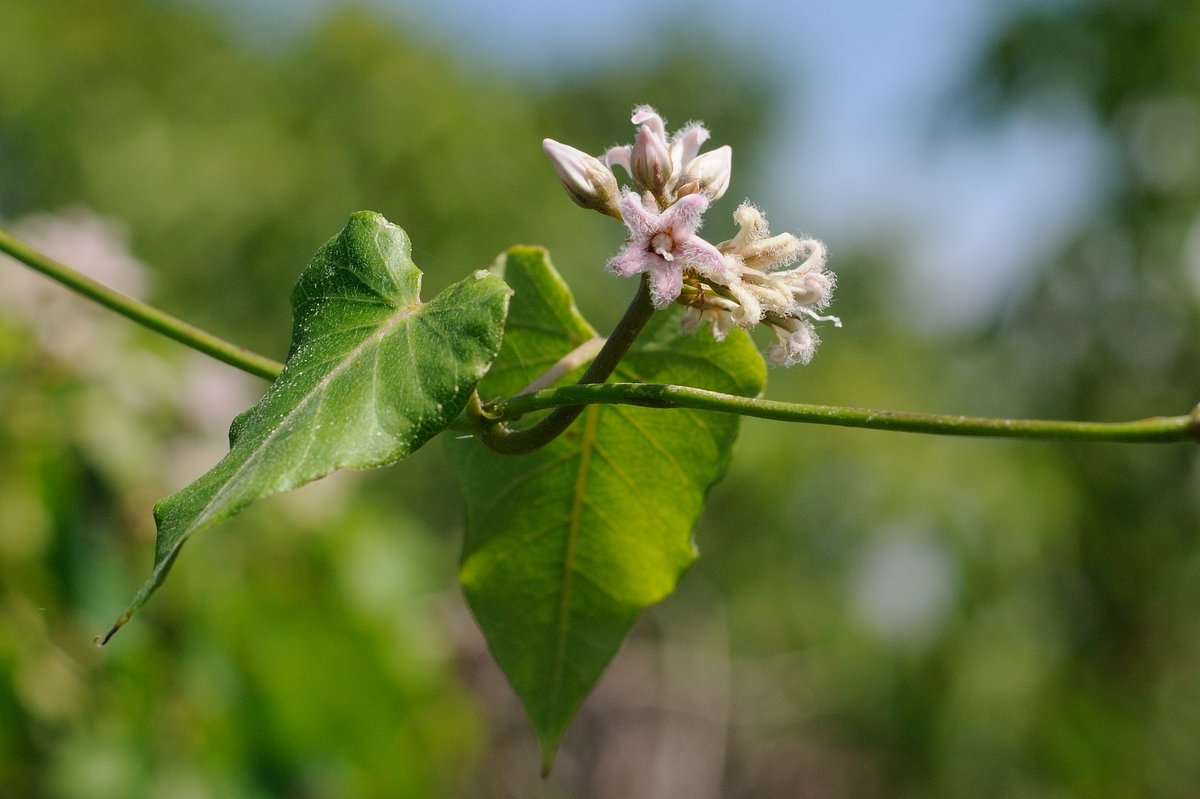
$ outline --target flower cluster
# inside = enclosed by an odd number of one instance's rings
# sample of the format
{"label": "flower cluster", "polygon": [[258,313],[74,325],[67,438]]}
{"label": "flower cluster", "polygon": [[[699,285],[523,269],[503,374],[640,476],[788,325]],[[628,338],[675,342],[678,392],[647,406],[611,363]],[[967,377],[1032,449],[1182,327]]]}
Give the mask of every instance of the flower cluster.
{"label": "flower cluster", "polygon": [[[770,326],[778,341],[766,351],[770,363],[787,366],[810,361],[819,340],[813,322],[824,321],[840,326],[840,319],[821,313],[830,301],[836,278],[825,268],[826,250],[820,240],[799,238],[789,233],[771,236],[763,213],[747,201],[733,214],[740,231],[731,239],[715,245],[697,236],[706,209],[726,192],[730,180],[732,151],[729,145],[701,154],[700,149],[711,135],[701,124],[692,121],[668,138],[663,118],[650,106],[638,106],[631,120],[638,130],[634,144],[610,148],[601,159],[547,138],[542,144],[568,194],[579,205],[623,220],[630,233],[623,247],[608,263],[609,270],[619,276],[647,274],[652,302],[657,309],[676,302],[687,307],[683,328],[690,333],[709,321],[714,336],[721,340],[733,326],[752,328],[761,323]],[[629,175],[636,190],[619,187],[612,167],[619,164]]]}

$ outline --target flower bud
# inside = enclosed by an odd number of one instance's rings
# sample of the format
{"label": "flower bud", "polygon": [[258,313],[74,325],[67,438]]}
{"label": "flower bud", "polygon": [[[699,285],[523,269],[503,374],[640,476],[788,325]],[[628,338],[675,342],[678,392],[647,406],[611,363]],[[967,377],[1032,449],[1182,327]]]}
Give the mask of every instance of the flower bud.
{"label": "flower bud", "polygon": [[543,142],[543,150],[550,159],[560,181],[573,201],[582,207],[592,209],[620,219],[620,213],[615,203],[619,192],[616,180],[610,168],[598,159],[572,147],[547,138]]}
{"label": "flower bud", "polygon": [[643,189],[649,191],[657,197],[662,196],[665,188],[673,173],[673,166],[669,149],[664,137],[656,132],[647,124],[643,124],[640,128],[630,156],[631,174],[635,182]]}
{"label": "flower bud", "polygon": [[727,145],[691,159],[679,180],[678,195],[684,195],[699,191],[703,193],[713,201],[719,199],[726,191],[730,183],[732,149]]}

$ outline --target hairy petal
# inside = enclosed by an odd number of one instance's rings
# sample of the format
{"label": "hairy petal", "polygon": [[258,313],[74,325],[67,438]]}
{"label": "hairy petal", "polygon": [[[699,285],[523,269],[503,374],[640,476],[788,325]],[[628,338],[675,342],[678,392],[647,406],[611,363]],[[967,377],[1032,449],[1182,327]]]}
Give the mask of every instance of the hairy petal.
{"label": "hairy petal", "polygon": [[647,210],[639,196],[627,189],[622,192],[618,205],[623,217],[624,221],[630,232],[632,239],[643,239],[648,242],[649,238],[662,229],[663,222],[661,217],[657,213]]}
{"label": "hairy petal", "polygon": [[651,265],[661,260],[657,256],[634,244],[630,244],[618,252],[608,263],[608,270],[617,276],[626,277],[642,273],[648,270]]}
{"label": "hairy petal", "polygon": [[671,144],[671,153],[676,166],[677,174],[682,172],[698,154],[700,147],[711,137],[709,131],[701,124],[697,122],[690,122],[674,134]]}
{"label": "hairy petal", "polygon": [[693,194],[682,198],[662,213],[660,223],[664,229],[669,228],[677,238],[693,236],[700,227],[703,215],[710,203],[707,197],[701,194]]}
{"label": "hairy petal", "polygon": [[723,255],[711,243],[694,236],[683,239],[677,239],[674,254],[678,262],[715,281],[725,283],[732,282],[733,277]]}
{"label": "hairy petal", "polygon": [[660,260],[650,266],[650,284],[651,300],[654,307],[660,309],[667,307],[677,298],[682,290],[683,283],[682,270],[668,262]]}
{"label": "hairy petal", "polygon": [[606,165],[610,167],[617,165],[622,166],[628,174],[632,175],[631,159],[632,145],[625,145],[621,146],[614,146],[607,150],[602,159]]}
{"label": "hairy petal", "polygon": [[631,121],[636,126],[647,125],[651,130],[655,134],[666,144],[666,137],[665,122],[655,109],[648,105],[635,106]]}

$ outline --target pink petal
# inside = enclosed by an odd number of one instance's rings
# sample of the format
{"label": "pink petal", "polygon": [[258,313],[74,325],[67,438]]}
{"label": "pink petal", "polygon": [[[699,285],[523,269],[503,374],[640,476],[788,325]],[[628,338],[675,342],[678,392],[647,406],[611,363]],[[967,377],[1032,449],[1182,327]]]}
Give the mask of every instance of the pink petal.
{"label": "pink petal", "polygon": [[630,122],[639,127],[644,124],[648,125],[656,136],[663,141],[664,146],[667,144],[665,126],[665,122],[655,109],[647,105],[636,106]]}
{"label": "pink petal", "polygon": [[606,151],[603,158],[604,163],[610,167],[614,165],[619,165],[623,167],[627,173],[632,175],[631,160],[632,145],[625,145],[623,146],[615,146]]}
{"label": "pink petal", "polygon": [[678,267],[664,261],[660,261],[650,267],[650,287],[652,304],[656,308],[661,309],[669,305],[678,297],[681,292],[683,284],[682,270]]}
{"label": "pink petal", "polygon": [[653,264],[661,259],[645,250],[642,246],[631,243],[618,252],[608,263],[608,270],[618,276],[626,277],[642,273],[651,268]]}
{"label": "pink petal", "polygon": [[631,242],[639,242],[643,245],[648,244],[649,240],[663,228],[662,217],[658,214],[647,210],[638,195],[627,189],[622,192],[618,203],[623,219],[631,234]]}
{"label": "pink petal", "polygon": [[680,199],[662,213],[659,230],[670,229],[676,241],[692,236],[700,227],[703,215],[709,206],[709,199],[704,194],[691,194]]}
{"label": "pink petal", "polygon": [[690,122],[673,135],[671,145],[671,152],[676,161],[676,167],[680,171],[686,168],[697,155],[702,144],[709,139],[711,134],[701,123]]}
{"label": "pink petal", "polygon": [[722,282],[731,280],[729,269],[722,254],[710,243],[693,235],[685,239],[676,239],[676,243],[673,251],[677,262],[684,267],[692,268],[701,275]]}

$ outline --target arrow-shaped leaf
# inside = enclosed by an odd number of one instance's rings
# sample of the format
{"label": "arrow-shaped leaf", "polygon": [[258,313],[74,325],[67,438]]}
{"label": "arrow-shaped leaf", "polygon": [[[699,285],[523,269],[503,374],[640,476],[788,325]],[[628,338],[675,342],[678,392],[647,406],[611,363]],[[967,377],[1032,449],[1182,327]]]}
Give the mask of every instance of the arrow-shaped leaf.
{"label": "arrow-shaped leaf", "polygon": [[[708,490],[723,474],[737,429],[737,416],[691,411],[596,405],[588,407],[564,435],[532,454],[517,457],[494,454],[476,441],[451,441],[451,452],[466,496],[468,529],[460,575],[466,596],[494,655],[524,704],[542,748],[547,770],[566,726],[643,610],[669,595],[696,555],[691,532]],[[503,350],[479,389],[484,398],[514,393],[595,334],[575,308],[568,290],[540,249],[516,248],[495,268],[515,290]],[[705,330],[694,336],[679,335],[677,313],[658,313],[615,373],[613,380],[675,383],[746,395],[759,394],[766,378],[763,362],[744,332],[737,329],[721,344]]]}
{"label": "arrow-shaped leaf", "polygon": [[207,475],[156,504],[157,539],[153,573],[105,639],[112,636],[159,586],[191,534],[229,518],[256,499],[292,489],[339,469],[380,467],[405,457],[449,425],[459,414],[499,350],[510,291],[500,278],[483,270],[450,287],[426,305],[419,300],[422,273],[411,261],[408,235],[375,213],[361,212],[353,215],[345,229],[319,250],[301,276],[293,293],[294,333],[285,368],[260,401],[232,422],[229,452]]}

